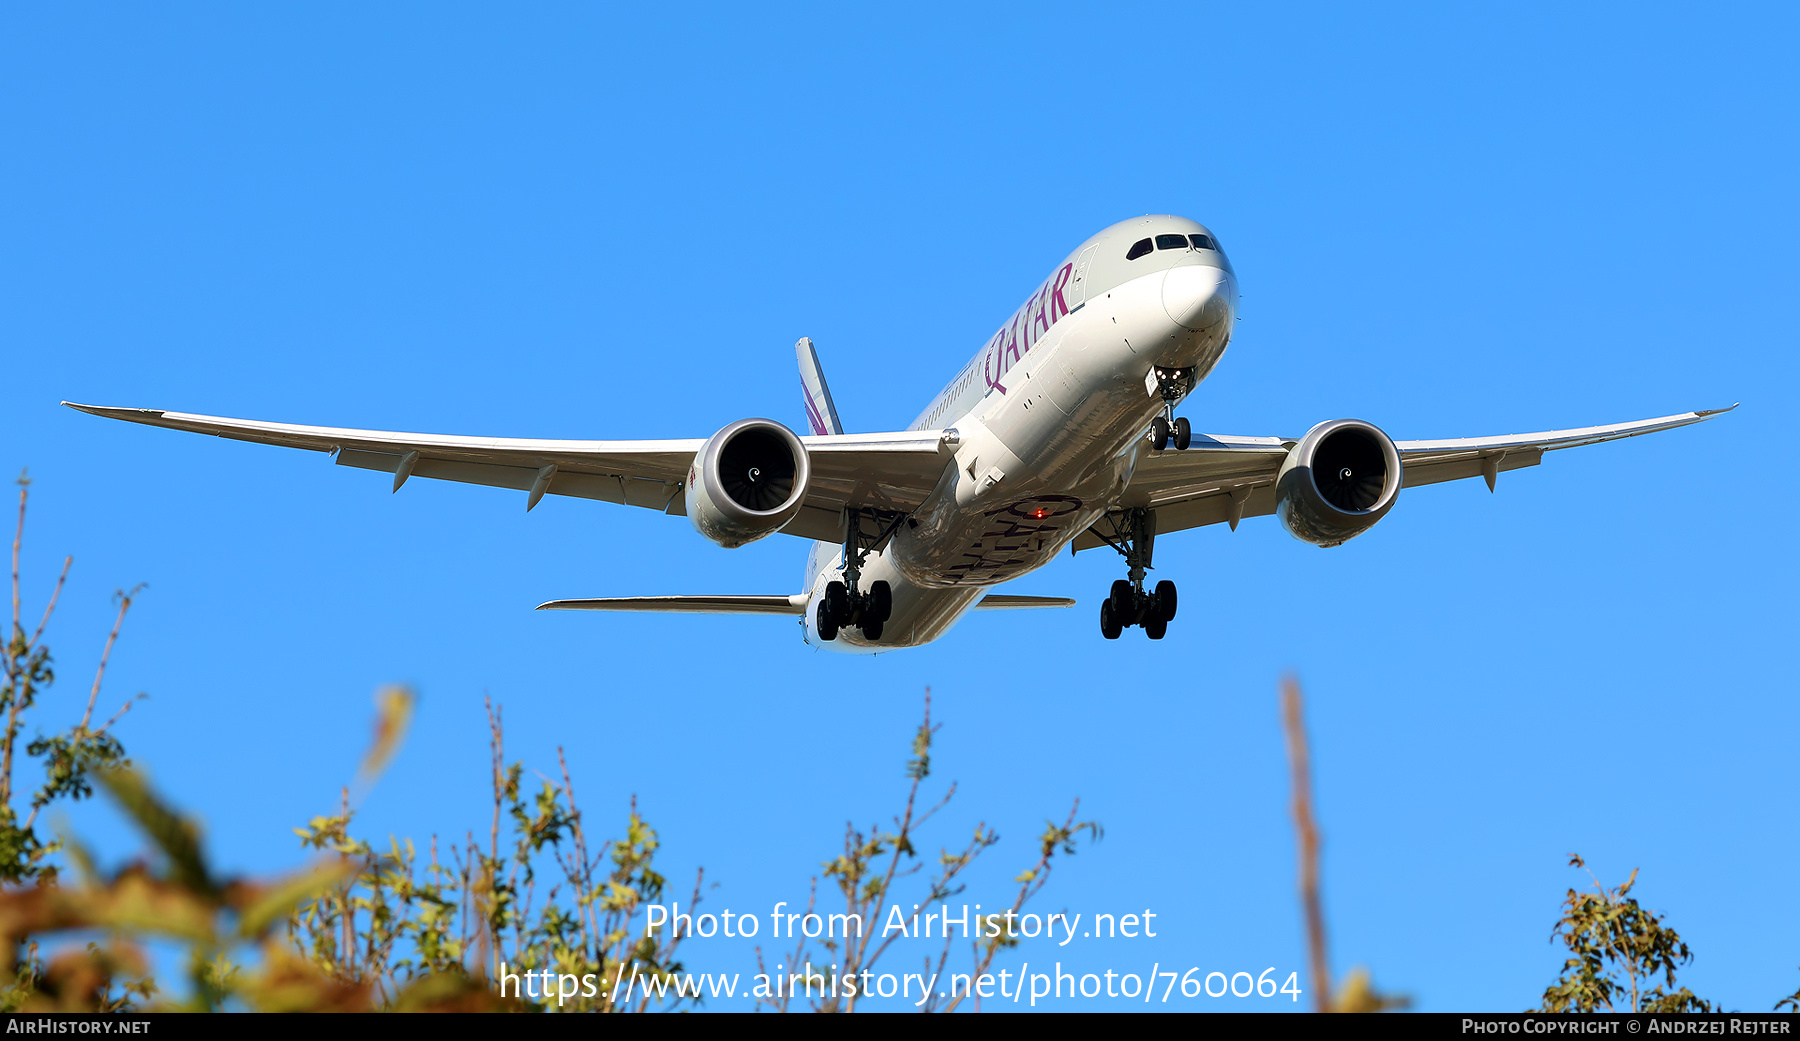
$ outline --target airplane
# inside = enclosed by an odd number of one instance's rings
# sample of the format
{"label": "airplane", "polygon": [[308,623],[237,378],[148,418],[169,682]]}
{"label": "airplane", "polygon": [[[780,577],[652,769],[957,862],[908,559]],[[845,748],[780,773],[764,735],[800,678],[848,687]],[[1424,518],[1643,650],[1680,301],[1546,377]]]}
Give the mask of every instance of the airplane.
{"label": "airplane", "polygon": [[394,493],[415,476],[525,491],[527,511],[552,493],[684,514],[698,534],[724,548],[738,548],[777,532],[812,541],[801,592],[789,595],[684,595],[555,600],[539,608],[795,615],[811,646],[865,653],[924,645],[944,635],[970,610],[1075,606],[1073,599],[992,593],[991,588],[1047,565],[1063,550],[1111,548],[1127,569],[1099,604],[1101,634],[1112,641],[1131,626],[1160,641],[1177,612],[1177,589],[1170,579],[1145,588],[1157,535],[1272,514],[1298,539],[1322,547],[1337,547],[1378,523],[1395,505],[1400,489],[1481,476],[1492,492],[1499,473],[1540,464],[1544,453],[1698,423],[1737,406],[1612,425],[1484,438],[1396,441],[1364,419],[1329,419],[1298,437],[1206,435],[1176,409],[1219,362],[1233,336],[1238,297],[1236,273],[1212,230],[1190,219],[1161,215],[1126,220],[1099,232],[1067,255],[903,432],[847,433],[810,338],[795,344],[809,435],[764,417],[734,421],[707,438],[627,441],[549,440],[435,435],[308,426],[63,402],[93,415],[253,442],[332,453],[339,465],[393,474]]}

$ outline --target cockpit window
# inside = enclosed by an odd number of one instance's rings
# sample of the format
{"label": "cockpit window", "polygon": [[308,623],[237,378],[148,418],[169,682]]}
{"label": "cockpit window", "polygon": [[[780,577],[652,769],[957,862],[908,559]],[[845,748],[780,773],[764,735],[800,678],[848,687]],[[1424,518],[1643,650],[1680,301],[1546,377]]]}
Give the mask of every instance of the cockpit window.
{"label": "cockpit window", "polygon": [[1208,236],[1200,234],[1195,234],[1190,236],[1194,249],[1200,249],[1217,251],[1218,248],[1215,241]]}
{"label": "cockpit window", "polygon": [[1151,239],[1146,238],[1135,243],[1128,252],[1126,258],[1129,261],[1134,260],[1151,252],[1153,248]]}
{"label": "cockpit window", "polygon": [[1186,236],[1178,234],[1164,234],[1156,236],[1156,248],[1165,250],[1176,249],[1185,250],[1190,246]]}

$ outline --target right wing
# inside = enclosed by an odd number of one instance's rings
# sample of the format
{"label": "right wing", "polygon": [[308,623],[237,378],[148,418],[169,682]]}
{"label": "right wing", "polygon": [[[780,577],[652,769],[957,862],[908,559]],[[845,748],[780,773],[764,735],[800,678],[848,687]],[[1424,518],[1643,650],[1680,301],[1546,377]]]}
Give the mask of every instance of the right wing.
{"label": "right wing", "polygon": [[[528,510],[546,493],[602,500],[685,516],[684,485],[689,466],[705,439],[633,441],[551,440],[455,436],[296,425],[144,409],[94,406],[63,402],[73,409],[103,417],[263,444],[335,453],[337,464],[394,474],[394,491],[414,476],[526,491]],[[786,533],[829,542],[842,539],[842,510],[847,506],[899,511],[914,509],[934,489],[950,459],[940,453],[941,434],[935,431],[802,436],[814,473],[800,516],[781,529]]]}

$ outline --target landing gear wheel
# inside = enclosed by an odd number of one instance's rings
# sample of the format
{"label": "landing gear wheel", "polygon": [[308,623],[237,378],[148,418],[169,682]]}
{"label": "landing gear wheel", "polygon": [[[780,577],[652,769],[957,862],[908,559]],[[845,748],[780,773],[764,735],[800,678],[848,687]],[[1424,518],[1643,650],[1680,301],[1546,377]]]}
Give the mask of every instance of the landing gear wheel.
{"label": "landing gear wheel", "polygon": [[827,584],[823,600],[824,609],[831,619],[833,633],[849,621],[850,607],[847,588],[844,583],[834,581]]}
{"label": "landing gear wheel", "polygon": [[1104,638],[1110,640],[1115,640],[1119,638],[1123,628],[1114,615],[1112,599],[1102,601],[1101,608],[1101,631]]}
{"label": "landing gear wheel", "polygon": [[883,621],[866,621],[861,625],[861,630],[865,639],[870,642],[879,642],[883,629]]}
{"label": "landing gear wheel", "polygon": [[1173,423],[1173,440],[1175,449],[1182,452],[1190,446],[1192,433],[1190,421],[1185,417],[1178,417]]}
{"label": "landing gear wheel", "polygon": [[1108,602],[1112,605],[1113,616],[1121,626],[1128,623],[1135,614],[1135,599],[1133,587],[1129,581],[1120,579],[1112,584]]}
{"label": "landing gear wheel", "polygon": [[1176,585],[1171,581],[1165,580],[1157,583],[1154,593],[1157,615],[1164,624],[1173,620],[1176,614],[1177,606],[1177,598]]}
{"label": "landing gear wheel", "polygon": [[829,642],[835,640],[839,628],[831,614],[830,605],[827,599],[821,598],[817,604],[815,618],[817,631],[821,640]]}
{"label": "landing gear wheel", "polygon": [[1168,444],[1171,433],[1170,423],[1164,417],[1158,416],[1152,421],[1150,436],[1153,449],[1159,452],[1164,451]]}
{"label": "landing gear wheel", "polygon": [[[870,591],[870,608],[873,619],[878,624],[887,621],[891,617],[892,605],[891,585],[885,581],[877,581],[872,584]],[[865,625],[865,634],[868,627]]]}
{"label": "landing gear wheel", "polygon": [[[1114,639],[1123,628],[1142,626],[1151,640],[1162,640],[1177,610],[1176,584],[1168,580],[1157,582],[1153,590],[1145,589],[1146,573],[1152,566],[1150,553],[1155,532],[1153,512],[1145,507],[1108,512],[1106,519],[1112,529],[1109,534],[1097,525],[1089,530],[1125,557],[1130,577],[1113,582],[1102,608],[1102,629],[1107,638]],[[1170,428],[1166,418],[1158,417],[1152,432],[1167,436]],[[1181,429],[1184,437],[1192,435],[1183,419]]]}

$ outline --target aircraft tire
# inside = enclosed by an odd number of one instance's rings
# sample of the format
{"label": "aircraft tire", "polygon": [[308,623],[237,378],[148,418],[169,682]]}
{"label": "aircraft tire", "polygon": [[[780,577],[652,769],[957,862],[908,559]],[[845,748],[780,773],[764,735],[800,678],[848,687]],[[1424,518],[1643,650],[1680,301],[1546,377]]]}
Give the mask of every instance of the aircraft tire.
{"label": "aircraft tire", "polygon": [[1191,443],[1191,425],[1187,417],[1178,417],[1175,421],[1173,428],[1173,436],[1174,446],[1177,451],[1185,451]]}
{"label": "aircraft tire", "polygon": [[1171,432],[1170,426],[1165,417],[1158,416],[1153,421],[1151,428],[1151,437],[1152,447],[1159,452],[1163,451],[1167,448]]}
{"label": "aircraft tire", "polygon": [[1175,619],[1178,601],[1175,583],[1168,580],[1158,582],[1154,592],[1158,617],[1165,623]]}
{"label": "aircraft tire", "polygon": [[1121,579],[1114,582],[1111,587],[1109,601],[1112,605],[1113,616],[1120,626],[1124,626],[1135,615],[1134,591],[1129,581]]}
{"label": "aircraft tire", "polygon": [[870,592],[872,613],[877,623],[882,623],[890,619],[892,608],[892,596],[890,583],[884,581],[877,581],[872,584]]}
{"label": "aircraft tire", "polygon": [[1104,638],[1110,640],[1118,639],[1122,631],[1122,626],[1117,621],[1113,611],[1112,599],[1102,600],[1101,609],[1101,631]]}
{"label": "aircraft tire", "polygon": [[1167,622],[1159,618],[1144,623],[1146,634],[1150,640],[1160,640],[1164,638],[1167,628]]}
{"label": "aircraft tire", "polygon": [[844,583],[834,581],[827,584],[823,602],[832,622],[833,633],[849,621],[850,608],[847,588]]}
{"label": "aircraft tire", "polygon": [[821,640],[829,642],[835,640],[839,628],[835,620],[831,617],[829,599],[821,599],[817,605],[815,618],[817,631]]}
{"label": "aircraft tire", "polygon": [[871,642],[878,642],[881,637],[884,625],[883,621],[866,621],[861,627],[864,638]]}

